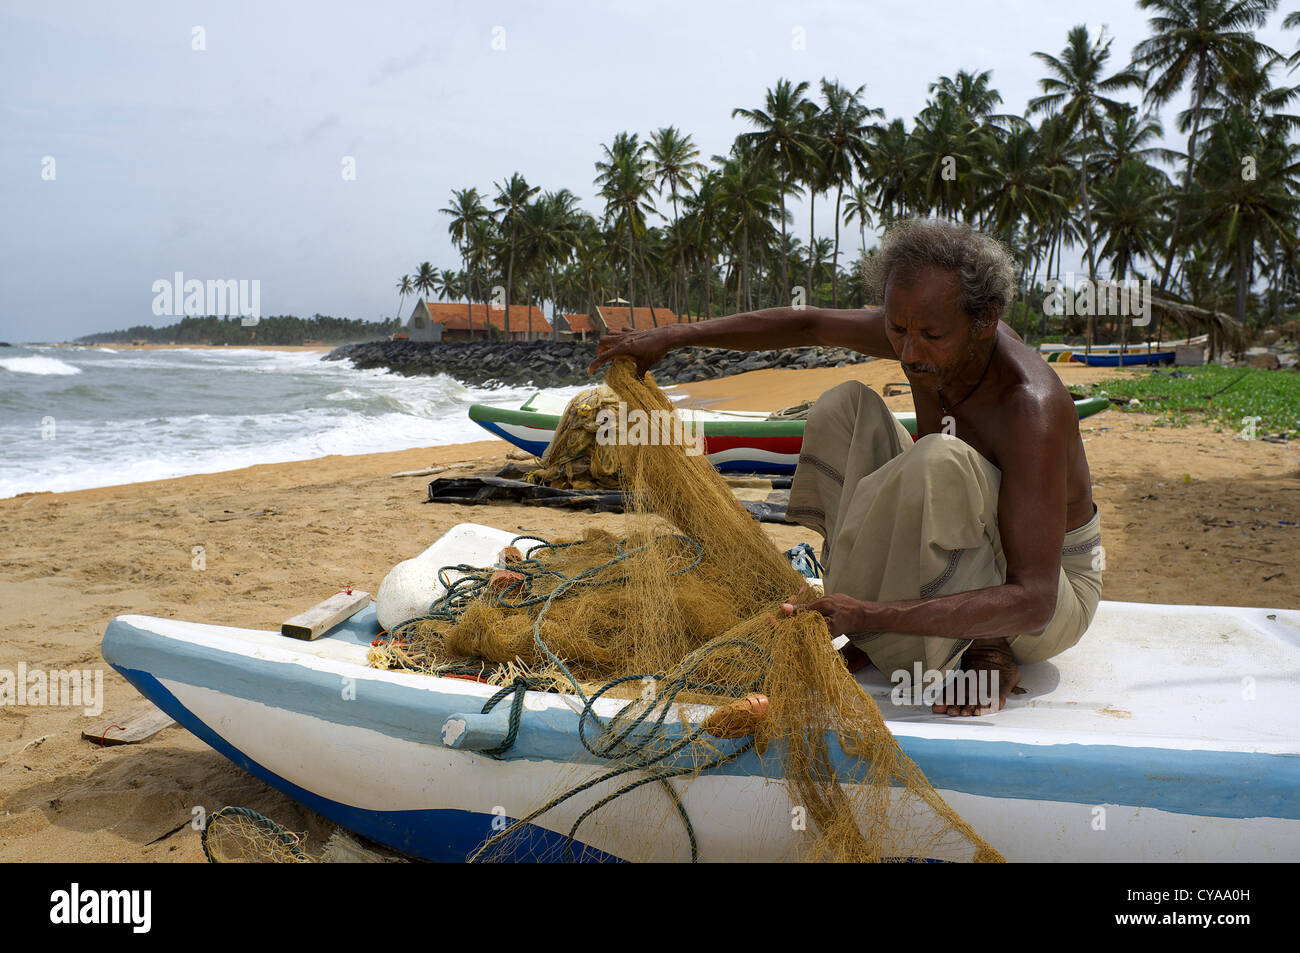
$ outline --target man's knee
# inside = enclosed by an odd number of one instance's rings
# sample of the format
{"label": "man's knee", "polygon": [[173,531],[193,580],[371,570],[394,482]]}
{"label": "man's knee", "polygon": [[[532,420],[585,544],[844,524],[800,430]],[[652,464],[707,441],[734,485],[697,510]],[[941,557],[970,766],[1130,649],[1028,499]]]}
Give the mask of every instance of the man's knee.
{"label": "man's knee", "polygon": [[950,480],[969,481],[978,469],[977,459],[980,455],[970,445],[951,435],[929,434],[922,437],[910,448],[893,461],[897,468],[897,478],[904,486],[919,490],[938,481]]}

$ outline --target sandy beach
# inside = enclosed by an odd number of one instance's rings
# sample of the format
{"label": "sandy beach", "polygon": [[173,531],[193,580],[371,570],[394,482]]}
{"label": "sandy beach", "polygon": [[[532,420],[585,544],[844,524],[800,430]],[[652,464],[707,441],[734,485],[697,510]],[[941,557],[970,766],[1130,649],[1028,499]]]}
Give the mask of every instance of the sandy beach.
{"label": "sandy beach", "polygon": [[[588,525],[618,530],[625,518],[618,514],[579,514],[513,505],[471,507],[424,504],[427,477],[391,478],[393,472],[437,465],[460,467],[443,475],[494,472],[504,464],[508,445],[496,439],[399,452],[342,456],[59,494],[34,493],[0,501],[0,669],[92,667],[104,669],[104,716],[87,718],[79,708],[0,707],[0,861],[200,861],[199,835],[189,826],[195,807],[249,806],[308,836],[308,850],[317,850],[333,825],[246,774],[176,726],[141,744],[101,748],[80,738],[81,730],[140,702],[137,692],[101,661],[98,641],[113,615],[136,613],[269,629],[348,584],[374,593],[392,565],[417,553],[456,523],[472,521],[554,537]],[[1152,416],[1110,410],[1081,422],[1102,522],[1107,561],[1103,599],[1300,608],[1300,446],[1252,440],[1204,426],[1155,428]],[[879,361],[842,368],[761,371],[682,386],[697,407],[768,410],[813,398],[843,380],[860,379],[878,390],[904,378],[895,361]],[[802,526],[763,524],[778,547],[818,541]],[[1111,370],[1054,365],[1067,383],[1084,383],[1117,374]],[[911,409],[905,394],[887,399],[892,409]],[[193,569],[194,548],[202,546],[206,568]],[[217,519],[262,510],[267,515]]]}

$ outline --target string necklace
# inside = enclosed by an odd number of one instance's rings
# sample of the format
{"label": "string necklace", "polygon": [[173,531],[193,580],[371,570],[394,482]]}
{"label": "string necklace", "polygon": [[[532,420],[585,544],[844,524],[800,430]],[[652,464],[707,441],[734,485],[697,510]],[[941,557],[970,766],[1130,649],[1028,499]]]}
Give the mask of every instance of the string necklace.
{"label": "string necklace", "polygon": [[994,343],[984,369],[979,379],[970,392],[964,397],[950,407],[946,403],[941,391],[938,392],[942,412],[946,415],[950,414],[954,409],[964,402],[978,390],[988,371],[996,352],[999,336],[995,331],[995,336]]}

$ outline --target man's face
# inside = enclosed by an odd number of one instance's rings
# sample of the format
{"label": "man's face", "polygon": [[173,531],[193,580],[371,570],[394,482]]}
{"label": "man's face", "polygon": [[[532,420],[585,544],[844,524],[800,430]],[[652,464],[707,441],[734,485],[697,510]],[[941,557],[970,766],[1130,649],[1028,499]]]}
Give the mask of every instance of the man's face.
{"label": "man's face", "polygon": [[885,297],[886,333],[899,358],[905,374],[912,383],[928,388],[942,389],[974,358],[976,342],[986,335],[972,330],[972,321],[959,306],[960,284],[956,274],[935,266],[927,266],[904,278],[890,278]]}

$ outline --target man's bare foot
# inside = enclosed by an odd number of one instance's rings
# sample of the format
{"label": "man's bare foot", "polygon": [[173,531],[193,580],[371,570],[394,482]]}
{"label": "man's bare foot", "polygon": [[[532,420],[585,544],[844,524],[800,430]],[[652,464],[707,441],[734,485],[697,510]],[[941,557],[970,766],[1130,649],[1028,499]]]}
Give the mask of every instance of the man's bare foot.
{"label": "man's bare foot", "polygon": [[[962,672],[975,672],[975,685],[970,685],[969,675],[964,684],[970,688],[963,697],[958,698],[963,704],[947,704],[937,703],[932,706],[932,713],[954,716],[969,716],[985,714],[1000,710],[1005,704],[1007,698],[1020,679],[1020,671],[1006,639],[986,639],[974,641],[964,654],[961,661]],[[997,700],[995,705],[986,704],[983,694],[987,689],[989,696],[996,694]],[[971,699],[971,691],[982,693],[974,699],[975,704],[967,704]],[[945,691],[951,692],[954,686],[950,682]]]}
{"label": "man's bare foot", "polygon": [[839,650],[845,661],[846,667],[850,673],[855,673],[872,663],[867,653],[856,647],[852,642],[848,642]]}

